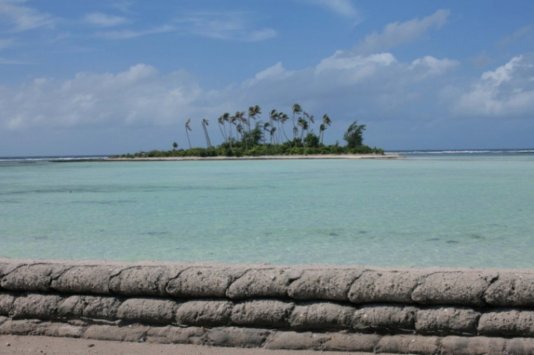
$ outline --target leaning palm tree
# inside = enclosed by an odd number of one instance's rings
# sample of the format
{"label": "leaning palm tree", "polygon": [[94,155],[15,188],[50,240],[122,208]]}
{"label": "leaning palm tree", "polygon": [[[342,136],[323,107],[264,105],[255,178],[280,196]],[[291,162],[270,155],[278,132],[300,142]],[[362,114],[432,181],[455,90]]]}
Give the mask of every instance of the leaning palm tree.
{"label": "leaning palm tree", "polygon": [[[287,122],[289,120],[289,116],[285,113],[281,112],[277,114],[280,131],[281,131],[286,141],[289,141],[289,139],[286,133],[284,128],[285,122]],[[282,139],[279,140],[282,141]]]}
{"label": "leaning palm tree", "polygon": [[324,132],[331,124],[331,121],[330,117],[326,114],[324,114],[322,118],[322,122],[320,126],[320,143],[323,144],[323,140]]}
{"label": "leaning palm tree", "polygon": [[307,120],[302,117],[301,116],[298,120],[298,124],[301,128],[301,134],[300,139],[302,140],[304,136],[304,133],[308,130],[309,126],[309,124]]}
{"label": "leaning palm tree", "polygon": [[224,115],[222,115],[218,117],[217,122],[218,120],[218,125],[222,136],[225,143],[227,142],[227,137],[225,123]]}
{"label": "leaning palm tree", "polygon": [[209,148],[212,146],[211,143],[207,129],[207,127],[209,124],[208,120],[204,118],[203,120],[202,118],[202,125],[204,132],[206,140],[207,146]]}
{"label": "leaning palm tree", "polygon": [[193,130],[191,128],[190,126],[191,120],[192,119],[188,118],[185,123],[185,130],[189,147],[189,149],[192,149],[191,143],[190,141],[189,132]]}

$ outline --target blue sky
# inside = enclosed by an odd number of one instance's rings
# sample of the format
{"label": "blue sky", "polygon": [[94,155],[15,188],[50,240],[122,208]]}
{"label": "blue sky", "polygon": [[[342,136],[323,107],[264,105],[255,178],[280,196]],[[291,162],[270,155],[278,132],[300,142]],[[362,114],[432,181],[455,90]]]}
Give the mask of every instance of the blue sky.
{"label": "blue sky", "polygon": [[168,149],[174,140],[182,147],[187,147],[183,124],[188,117],[192,119],[194,145],[205,145],[199,120],[205,117],[212,121],[210,132],[214,141],[221,140],[214,120],[222,113],[241,110],[258,103],[266,114],[272,108],[289,111],[295,101],[317,117],[329,112],[334,124],[326,133],[325,142],[340,140],[347,125],[354,120],[367,124],[365,143],[390,149],[534,148],[534,1],[493,1],[489,0],[451,1],[252,0],[242,1],[191,0],[179,1],[0,0],[0,156],[29,155],[106,154],[153,149]]}

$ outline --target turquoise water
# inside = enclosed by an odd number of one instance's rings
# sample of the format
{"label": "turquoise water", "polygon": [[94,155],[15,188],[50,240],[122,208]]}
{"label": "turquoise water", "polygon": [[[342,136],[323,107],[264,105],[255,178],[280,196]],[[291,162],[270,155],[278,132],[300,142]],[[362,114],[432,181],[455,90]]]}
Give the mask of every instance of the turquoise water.
{"label": "turquoise water", "polygon": [[323,263],[328,264],[361,264],[381,266],[450,266],[473,267],[534,267],[534,155],[512,155],[421,156],[398,160],[205,161],[199,162],[78,162],[72,163],[26,162],[0,161],[0,256],[18,258],[39,258],[243,262],[283,264]]}

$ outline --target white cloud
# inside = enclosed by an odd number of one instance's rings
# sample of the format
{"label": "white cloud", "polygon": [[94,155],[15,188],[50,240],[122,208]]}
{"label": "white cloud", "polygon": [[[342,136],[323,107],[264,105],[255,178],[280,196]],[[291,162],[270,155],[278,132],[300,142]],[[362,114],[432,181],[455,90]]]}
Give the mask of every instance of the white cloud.
{"label": "white cloud", "polygon": [[455,113],[463,115],[484,116],[496,116],[505,118],[515,116],[526,115],[534,117],[534,83],[532,79],[534,76],[534,58],[530,56],[519,56],[514,57],[505,64],[492,71],[484,72],[468,91],[461,94],[454,108]]}
{"label": "white cloud", "polygon": [[359,12],[350,0],[307,0],[310,2],[321,6],[338,15],[346,17],[353,18],[359,17]]}
{"label": "white cloud", "polygon": [[84,21],[92,25],[103,27],[111,27],[121,25],[126,23],[129,21],[125,17],[117,16],[96,12],[88,14],[84,17]]}
{"label": "white cloud", "polygon": [[249,42],[254,42],[261,41],[273,38],[277,36],[277,31],[271,28],[264,28],[256,29],[250,20],[251,14],[240,12],[225,11],[227,12],[193,12],[176,19],[175,22],[180,32],[186,33],[208,38],[224,40],[233,40]]}
{"label": "white cloud", "polygon": [[12,28],[9,29],[15,32],[19,32],[41,28],[49,28],[53,27],[55,23],[55,19],[50,15],[27,6],[23,6],[20,1],[0,0],[0,18],[5,18],[8,22],[12,24]]}
{"label": "white cloud", "polygon": [[431,15],[420,19],[414,19],[404,22],[396,22],[387,24],[381,32],[376,32],[368,35],[356,46],[355,51],[362,53],[370,53],[387,50],[412,41],[418,38],[431,29],[442,27],[447,21],[450,11],[441,9]]}
{"label": "white cloud", "polygon": [[459,61],[452,60],[447,58],[439,59],[432,56],[424,56],[426,57],[418,58],[413,61],[410,67],[415,70],[422,67],[427,69],[427,75],[440,75],[459,65]]}
{"label": "white cloud", "polygon": [[164,25],[162,26],[139,30],[121,30],[105,31],[99,32],[95,35],[98,37],[111,40],[123,40],[135,38],[152,35],[164,33],[175,32],[176,28],[170,25]]}

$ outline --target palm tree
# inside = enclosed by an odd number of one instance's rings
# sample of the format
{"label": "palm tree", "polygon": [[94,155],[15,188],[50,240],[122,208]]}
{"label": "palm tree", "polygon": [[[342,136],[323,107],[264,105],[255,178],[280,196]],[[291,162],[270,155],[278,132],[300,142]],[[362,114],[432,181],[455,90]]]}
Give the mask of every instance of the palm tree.
{"label": "palm tree", "polygon": [[300,139],[302,140],[304,136],[304,133],[308,130],[309,126],[309,124],[307,120],[302,117],[301,116],[298,120],[298,124],[301,128],[301,134]]}
{"label": "palm tree", "polygon": [[299,116],[302,112],[302,108],[299,103],[295,103],[292,107],[293,116],[292,117],[293,125],[293,129],[294,137],[295,139],[298,133],[297,124],[295,120],[296,119],[296,115],[299,114]]}
{"label": "palm tree", "polygon": [[251,119],[255,120],[257,115],[260,115],[261,113],[261,109],[259,105],[253,105],[255,106],[250,106],[248,110],[248,115],[247,124],[249,132],[251,131],[251,123],[250,119]]}
{"label": "palm tree", "polygon": [[323,144],[323,140],[324,132],[331,124],[331,121],[330,117],[326,114],[324,114],[322,118],[322,122],[320,126],[320,143]]}
{"label": "palm tree", "polygon": [[225,143],[227,142],[227,137],[225,124],[225,120],[224,115],[222,115],[218,117],[217,122],[218,120],[218,125],[222,136]]}
{"label": "palm tree", "polygon": [[285,131],[284,127],[285,123],[289,118],[289,116],[285,113],[281,112],[277,114],[279,126],[280,130],[285,138],[286,141],[289,141],[289,139]]}
{"label": "palm tree", "polygon": [[191,143],[190,141],[189,132],[193,130],[191,128],[190,126],[191,120],[192,119],[188,118],[185,123],[185,129],[188,142],[189,148],[190,149],[192,149]]}
{"label": "palm tree", "polygon": [[178,143],[174,142],[173,141],[172,147],[174,152],[178,147]]}
{"label": "palm tree", "polygon": [[207,146],[209,148],[212,146],[211,143],[207,129],[207,127],[209,124],[208,120],[204,118],[203,120],[202,118],[202,125],[204,132],[206,140]]}

